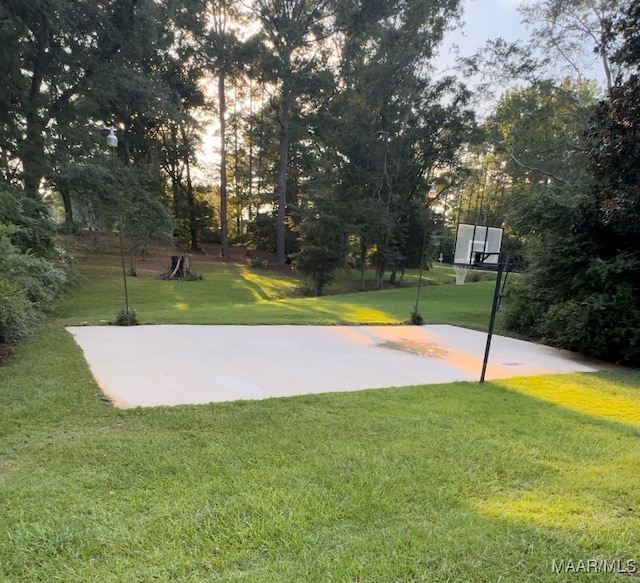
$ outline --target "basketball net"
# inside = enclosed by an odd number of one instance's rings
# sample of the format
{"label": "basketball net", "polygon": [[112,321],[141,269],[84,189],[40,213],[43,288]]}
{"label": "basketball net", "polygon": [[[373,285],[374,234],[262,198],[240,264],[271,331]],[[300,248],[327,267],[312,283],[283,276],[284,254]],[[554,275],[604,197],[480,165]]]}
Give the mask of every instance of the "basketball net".
{"label": "basketball net", "polygon": [[464,285],[469,267],[470,266],[464,265],[454,265],[455,277],[456,278],[455,285]]}

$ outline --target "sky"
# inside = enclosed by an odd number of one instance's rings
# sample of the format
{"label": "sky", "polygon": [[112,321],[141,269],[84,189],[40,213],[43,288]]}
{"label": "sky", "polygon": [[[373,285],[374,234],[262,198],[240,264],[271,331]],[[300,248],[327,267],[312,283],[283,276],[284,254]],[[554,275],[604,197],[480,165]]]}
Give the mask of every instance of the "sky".
{"label": "sky", "polygon": [[[451,45],[457,45],[460,56],[467,57],[471,56],[490,39],[502,38],[508,42],[520,40],[527,41],[530,37],[531,32],[521,21],[521,16],[517,9],[532,0],[462,0],[463,5],[462,26],[458,29],[448,33],[442,47],[438,69],[444,72],[455,63],[455,56],[451,49]],[[597,80],[604,87],[604,77],[601,63],[595,55],[589,58],[590,50],[582,58],[575,61],[580,63],[581,71],[586,77]],[[556,73],[564,75],[569,74],[574,74],[567,61],[559,60]]]}
{"label": "sky", "polygon": [[[516,8],[521,4],[523,0],[463,0],[464,11],[463,16],[463,26],[447,35],[445,45],[455,44],[459,47],[461,56],[470,56],[488,40],[501,37],[508,41],[528,38],[528,31],[521,23],[521,17]],[[447,47],[444,47],[441,58],[445,61],[449,59]]]}

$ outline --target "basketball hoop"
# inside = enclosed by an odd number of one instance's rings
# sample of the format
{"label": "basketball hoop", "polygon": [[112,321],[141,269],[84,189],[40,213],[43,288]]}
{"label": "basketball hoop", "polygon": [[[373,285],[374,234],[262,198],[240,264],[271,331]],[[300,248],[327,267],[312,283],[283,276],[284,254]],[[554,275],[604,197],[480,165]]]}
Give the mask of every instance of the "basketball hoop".
{"label": "basketball hoop", "polygon": [[464,285],[469,267],[468,265],[454,265],[455,277],[456,278],[455,285]]}

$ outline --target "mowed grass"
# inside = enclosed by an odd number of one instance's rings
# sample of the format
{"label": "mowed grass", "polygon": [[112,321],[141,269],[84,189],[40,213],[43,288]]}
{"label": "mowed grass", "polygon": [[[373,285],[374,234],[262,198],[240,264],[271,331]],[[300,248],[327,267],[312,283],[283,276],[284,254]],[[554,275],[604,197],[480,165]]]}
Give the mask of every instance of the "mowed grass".
{"label": "mowed grass", "polygon": [[[139,270],[140,277],[128,277],[130,306],[138,312],[141,321],[148,324],[395,324],[407,322],[415,305],[417,292],[417,273],[409,272],[406,277],[408,285],[374,292],[345,293],[316,297],[304,297],[305,281],[289,272],[270,271],[236,264],[209,262],[199,266],[203,280],[187,282],[158,280],[156,271]],[[452,278],[453,270],[438,266],[437,270],[426,273],[420,295],[419,309],[427,322],[465,325],[478,329],[486,329],[495,283],[489,280],[472,283],[465,286],[443,285],[444,281]],[[57,316],[68,324],[99,324],[113,321],[119,309],[125,305],[121,271],[117,266],[83,265],[78,269],[81,286],[60,303]],[[335,289],[355,288],[358,275],[342,271]]]}
{"label": "mowed grass", "polygon": [[[118,270],[82,267],[86,280],[41,333],[20,345],[12,361],[0,373],[0,581],[201,582],[410,582],[633,581],[638,573],[595,573],[592,561],[630,571],[640,564],[640,372],[624,369],[594,374],[550,375],[480,384],[459,383],[169,408],[117,410],[104,400],[65,324],[113,318],[120,305]],[[286,297],[292,277],[273,273],[245,274],[244,267],[223,265],[227,277],[209,288],[204,281],[181,284],[140,279],[132,281],[132,302],[144,320],[163,322],[278,323],[288,313],[298,323],[371,321],[392,323],[406,319],[406,300],[416,288],[319,298]],[[428,286],[422,296],[437,305],[432,318],[458,322],[477,307],[470,320],[482,321],[489,311],[479,298],[490,281],[465,286]],[[186,308],[166,307],[167,299],[179,293]],[[219,308],[204,302],[216,286]]]}

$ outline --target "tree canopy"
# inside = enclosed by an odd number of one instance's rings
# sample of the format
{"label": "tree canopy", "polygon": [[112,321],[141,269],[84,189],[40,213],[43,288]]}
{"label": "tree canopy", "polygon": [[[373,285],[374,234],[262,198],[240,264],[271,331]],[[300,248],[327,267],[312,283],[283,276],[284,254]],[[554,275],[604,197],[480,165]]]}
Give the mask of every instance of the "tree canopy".
{"label": "tree canopy", "polygon": [[512,327],[528,334],[541,337],[554,344],[590,355],[637,366],[640,362],[640,218],[640,151],[637,138],[640,122],[637,37],[638,5],[632,2],[628,12],[611,29],[621,43],[611,59],[622,68],[606,97],[596,105],[584,131],[587,181],[583,181],[578,191],[568,186],[552,201],[547,197],[543,216],[546,220],[539,230],[532,248],[532,271],[516,292],[508,320]]}

